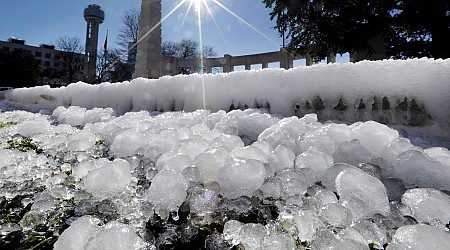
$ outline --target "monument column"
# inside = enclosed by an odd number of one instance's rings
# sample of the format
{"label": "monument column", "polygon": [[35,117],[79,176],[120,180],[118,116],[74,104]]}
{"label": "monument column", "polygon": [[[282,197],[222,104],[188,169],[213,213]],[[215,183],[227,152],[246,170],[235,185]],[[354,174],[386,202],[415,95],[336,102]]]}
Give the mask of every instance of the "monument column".
{"label": "monument column", "polygon": [[161,51],[161,10],[161,0],[142,0],[141,9],[141,13],[139,31],[139,38],[137,48],[137,52],[135,70],[133,74],[133,78],[141,77],[148,78],[158,78],[162,76],[162,69],[163,57]]}

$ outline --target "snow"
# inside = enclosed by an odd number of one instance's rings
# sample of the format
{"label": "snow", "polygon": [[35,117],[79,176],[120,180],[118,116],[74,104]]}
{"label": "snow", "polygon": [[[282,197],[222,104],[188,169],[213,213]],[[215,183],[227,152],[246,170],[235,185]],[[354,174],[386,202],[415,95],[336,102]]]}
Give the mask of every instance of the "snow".
{"label": "snow", "polygon": [[[51,222],[62,220],[69,225],[54,244],[55,249],[148,249],[170,247],[170,240],[186,239],[188,232],[203,231],[191,237],[211,232],[209,244],[241,245],[247,249],[293,249],[296,243],[308,244],[315,249],[359,249],[390,244],[388,249],[445,247],[448,243],[450,159],[448,134],[450,111],[448,96],[450,73],[450,60],[415,59],[404,61],[388,61],[327,65],[287,70],[263,70],[216,75],[163,77],[157,80],[138,79],[122,83],[105,83],[93,86],[78,82],[56,90],[44,87],[11,90],[0,104],[0,170],[0,198],[9,199],[18,198],[23,207],[32,204],[16,224],[0,221],[1,234],[13,230],[35,230],[40,227],[55,228]],[[339,114],[328,108],[302,116],[294,105],[299,101],[313,100],[318,94],[325,103],[335,103],[341,97],[352,102],[361,98],[369,102],[376,96],[397,100],[414,97],[433,119],[431,125],[412,127],[413,133],[369,120],[351,123],[359,117],[357,109]],[[40,149],[22,152],[10,145],[28,136]],[[199,81],[205,79],[207,110],[202,109]],[[228,111],[231,104],[258,108]],[[334,115],[347,123],[318,120]],[[56,218],[67,207],[73,209],[74,214]],[[441,128],[434,138],[426,133],[435,128]]]}
{"label": "snow", "polygon": [[[326,105],[337,105],[339,98],[343,98],[348,105],[356,107],[362,98],[368,107],[372,104],[374,96],[380,98],[386,97],[392,105],[401,102],[406,96],[410,102],[413,98],[418,104],[422,104],[434,120],[447,124],[450,113],[450,102],[448,98],[450,71],[450,60],[423,59],[370,61],[354,63],[321,65],[311,67],[301,67],[288,70],[280,69],[268,69],[212,75],[184,75],[173,77],[165,77],[155,80],[141,78],[121,83],[103,83],[99,85],[90,85],[80,82],[64,87],[52,89],[48,86],[12,90],[6,93],[6,101],[21,108],[53,110],[60,106],[77,106],[89,109],[98,108],[112,108],[119,114],[140,110],[182,110],[190,112],[203,107],[202,78],[205,84],[206,109],[213,111],[228,110],[232,104],[244,107],[270,106],[270,112],[290,116],[296,112],[295,104],[299,104],[303,108],[307,99],[311,104],[316,96],[320,96]],[[351,123],[357,120],[358,113],[353,109],[350,113],[343,116]],[[324,114],[324,119],[329,119],[333,109],[329,108]],[[81,117],[79,121],[72,121],[76,123],[82,122]],[[84,113],[82,109],[76,112]]]}

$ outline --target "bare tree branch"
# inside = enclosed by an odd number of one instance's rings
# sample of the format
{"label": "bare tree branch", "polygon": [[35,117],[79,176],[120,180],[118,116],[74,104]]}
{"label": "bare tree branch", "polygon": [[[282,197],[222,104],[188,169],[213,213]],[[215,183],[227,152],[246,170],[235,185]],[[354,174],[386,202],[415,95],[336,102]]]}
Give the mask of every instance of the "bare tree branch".
{"label": "bare tree branch", "polygon": [[136,43],[138,39],[139,31],[140,14],[140,10],[136,9],[137,8],[132,8],[128,10],[127,10],[122,17],[122,23],[124,25],[120,28],[116,43],[125,51],[129,49],[130,43]]}
{"label": "bare tree branch", "polygon": [[62,55],[67,62],[65,67],[67,76],[68,83],[74,82],[74,76],[77,71],[81,71],[83,64],[83,55],[79,54],[82,54],[84,50],[84,46],[80,38],[76,37],[60,37],[56,42],[57,49],[63,52]]}

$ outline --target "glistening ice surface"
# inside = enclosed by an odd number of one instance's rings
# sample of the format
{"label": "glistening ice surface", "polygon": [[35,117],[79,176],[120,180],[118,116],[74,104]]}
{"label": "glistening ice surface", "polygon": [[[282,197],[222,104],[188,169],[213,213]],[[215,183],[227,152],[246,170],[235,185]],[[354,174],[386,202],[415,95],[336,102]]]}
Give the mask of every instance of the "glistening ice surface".
{"label": "glistening ice surface", "polygon": [[395,130],[373,121],[355,123],[350,125],[318,122],[315,113],[300,118],[271,115],[266,110],[258,109],[213,112],[200,110],[193,112],[129,112],[115,117],[113,109],[88,109],[73,106],[67,108],[59,107],[51,113],[33,113],[22,111],[0,112],[0,143],[0,197],[2,204],[1,235],[12,242],[9,246],[54,244],[55,249],[232,249],[234,245],[247,249],[354,249],[425,249],[448,249],[450,242],[449,226],[450,212],[450,153],[447,148],[434,147],[423,149],[412,144]]}

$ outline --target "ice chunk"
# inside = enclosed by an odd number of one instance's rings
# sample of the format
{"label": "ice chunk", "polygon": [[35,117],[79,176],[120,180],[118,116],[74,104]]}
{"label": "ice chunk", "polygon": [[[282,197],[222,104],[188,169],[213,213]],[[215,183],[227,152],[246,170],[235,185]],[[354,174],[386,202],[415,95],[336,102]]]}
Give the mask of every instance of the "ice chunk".
{"label": "ice chunk", "polygon": [[305,132],[306,128],[306,123],[305,119],[299,119],[295,116],[290,116],[292,117],[287,117],[282,119],[278,124],[281,129],[288,132],[291,135],[299,135]]}
{"label": "ice chunk", "polygon": [[310,168],[315,171],[317,175],[324,173],[327,169],[333,165],[333,157],[327,153],[318,150],[314,148],[310,148],[305,151],[296,157],[295,162],[295,169],[306,168]]}
{"label": "ice chunk", "polygon": [[298,238],[302,241],[310,241],[314,239],[314,236],[316,232],[317,232],[319,228],[324,226],[322,222],[317,216],[314,211],[308,210],[304,211],[300,210],[297,215],[294,216],[294,220],[297,226],[298,232]]}
{"label": "ice chunk", "polygon": [[319,131],[318,129],[319,133],[308,133],[299,143],[299,145],[301,149],[301,151],[304,151],[311,147],[313,147],[320,151],[325,152],[329,154],[333,154],[335,151],[337,147],[335,140],[329,135],[324,133],[320,130]]}
{"label": "ice chunk", "polygon": [[111,152],[118,157],[122,157],[131,156],[135,154],[139,153],[143,154],[145,150],[145,147],[147,143],[146,137],[143,133],[133,130],[126,130],[116,136],[110,148]]}
{"label": "ice chunk", "polygon": [[339,173],[348,168],[357,169],[357,168],[351,165],[344,163],[338,163],[334,164],[330,167],[326,169],[326,170],[319,178],[323,186],[327,187],[327,189],[332,190],[330,191],[336,192],[336,181],[335,183],[336,178],[339,174]]}
{"label": "ice chunk", "polygon": [[325,205],[329,203],[337,203],[338,201],[336,195],[331,191],[327,189],[323,189],[319,190],[312,196],[318,199]]}
{"label": "ice chunk", "polygon": [[[356,242],[361,243],[362,246],[366,246],[359,249],[367,249],[368,247],[367,240],[356,230],[352,227],[347,227],[340,231],[339,231],[337,235],[335,236],[339,239],[343,241],[352,241]],[[344,249],[348,249],[346,248],[341,248]]]}
{"label": "ice chunk", "polygon": [[270,127],[265,130],[258,136],[258,140],[266,140],[274,148],[282,144],[293,149],[297,139],[301,134],[305,132],[305,122],[301,120],[294,116],[293,117],[285,118],[280,121],[276,124]]}
{"label": "ice chunk", "polygon": [[209,149],[202,153],[201,153],[194,158],[193,162],[199,169],[200,174],[200,178],[203,182],[207,182],[216,181],[219,174],[218,172],[220,167],[221,167],[228,155],[227,151],[224,149],[216,148],[214,149]]}
{"label": "ice chunk", "polygon": [[180,153],[171,158],[166,161],[165,162],[163,166],[164,169],[171,169],[176,171],[181,172],[186,168],[191,166],[192,165],[192,161],[190,157],[184,154],[182,154]]}
{"label": "ice chunk", "polygon": [[369,217],[376,213],[387,214],[390,209],[386,189],[380,180],[369,175],[357,169],[347,168],[339,173],[339,174],[336,178],[336,186],[337,192],[340,198],[339,200],[341,204],[352,212],[354,219]]}
{"label": "ice chunk", "polygon": [[345,228],[345,227],[350,225],[352,221],[352,214],[350,210],[337,203],[330,203],[322,207],[320,211],[320,217],[321,219],[326,225],[339,228]]}
{"label": "ice chunk", "polygon": [[178,150],[178,153],[184,154],[188,155],[191,159],[193,159],[198,155],[203,152],[209,147],[209,143],[205,140],[201,139],[194,139],[188,138],[190,139],[182,140],[181,145]]}
{"label": "ice chunk", "polygon": [[355,222],[352,226],[355,230],[359,232],[366,240],[366,242],[376,242],[382,245],[385,245],[389,241],[387,229],[382,226],[380,226],[370,220],[362,220]]}
{"label": "ice chunk", "polygon": [[346,124],[342,124],[332,123],[327,125],[327,129],[326,131],[329,136],[335,140],[336,145],[340,145],[342,142],[346,141],[350,141],[349,137],[351,132],[351,129]]}
{"label": "ice chunk", "polygon": [[154,148],[157,153],[156,154],[156,155],[165,153],[166,152],[174,150],[179,148],[180,144],[180,135],[177,131],[170,129],[163,129],[165,130],[161,130],[158,134],[153,134],[149,136],[148,148]]}
{"label": "ice chunk", "polygon": [[382,168],[382,172],[383,176],[388,177],[393,177],[394,173],[394,166],[400,154],[412,148],[413,146],[410,142],[410,140],[405,138],[397,138],[390,143],[384,147],[380,153],[381,158],[381,162],[377,162],[378,165]]}
{"label": "ice chunk", "polygon": [[172,170],[161,170],[153,179],[150,188],[146,192],[145,197],[155,206],[155,210],[162,218],[167,218],[168,213],[172,211],[178,211],[179,206],[183,203],[186,198],[186,192],[188,187],[188,183],[182,173]]}
{"label": "ice chunk", "polygon": [[65,230],[54,244],[54,250],[82,250],[86,249],[86,246],[91,238],[92,237],[97,234],[100,229],[99,225],[101,222],[100,220],[92,216],[87,215],[77,219],[70,226],[70,227]]}
{"label": "ice chunk", "polygon": [[278,121],[277,119],[268,114],[253,113],[249,115],[242,117],[238,122],[239,132],[238,136],[249,138],[251,142],[256,141],[259,135],[267,128],[277,123]]}
{"label": "ice chunk", "polygon": [[129,184],[131,180],[131,169],[129,164],[127,161],[120,159],[116,159],[111,162],[105,162],[98,168],[89,172],[84,180],[84,188],[91,193],[96,197],[100,199],[107,198],[112,196],[117,195],[124,191]]}
{"label": "ice chunk", "polygon": [[103,227],[101,229],[94,238],[90,239],[85,249],[89,250],[106,249],[144,249],[145,245],[144,241],[136,234],[131,226],[114,221],[107,224]]}
{"label": "ice chunk", "polygon": [[93,133],[86,131],[81,131],[81,132],[74,134],[71,135],[67,140],[67,149],[70,151],[86,151],[93,147],[95,145],[96,141],[96,137]]}
{"label": "ice chunk", "polygon": [[360,144],[358,140],[353,140],[350,142],[342,142],[339,146],[338,148],[333,155],[334,161],[336,163],[346,163],[354,166],[358,166],[361,163],[366,163],[370,162],[372,156],[370,152]]}
{"label": "ice chunk", "polygon": [[252,223],[248,223],[243,225],[240,231],[239,235],[239,239],[244,248],[250,250],[258,250],[262,249],[262,244],[263,238],[267,235],[265,227],[261,224]]}
{"label": "ice chunk", "polygon": [[402,179],[406,187],[406,188],[421,187],[435,188],[437,189],[450,191],[450,167],[432,159],[422,152],[415,150],[409,150],[400,155],[394,169],[394,173],[395,177]]}
{"label": "ice chunk", "polygon": [[113,109],[111,108],[96,108],[88,110],[87,110],[83,118],[83,124],[93,123],[100,122],[105,122],[110,120],[114,114],[115,114]]}
{"label": "ice chunk", "polygon": [[33,120],[29,120],[22,123],[18,124],[18,129],[17,133],[25,137],[31,137],[38,134],[44,133],[51,128],[49,121],[42,119],[35,119]]}
{"label": "ice chunk", "polygon": [[212,113],[207,116],[205,120],[205,124],[210,128],[208,129],[213,129],[217,123],[221,121],[223,117],[227,116],[226,115],[226,112],[222,110],[219,111],[215,113]]}
{"label": "ice chunk", "polygon": [[156,167],[159,171],[160,170],[164,167],[165,163],[174,157],[175,157],[179,154],[175,151],[169,151],[167,152],[166,152],[159,157],[156,162]]}
{"label": "ice chunk", "polygon": [[411,210],[413,216],[417,221],[421,223],[434,224],[438,225],[439,224],[444,225],[450,222],[450,196],[447,195],[438,190],[429,188],[417,188],[408,190],[404,193],[401,199],[402,203],[406,204]]}
{"label": "ice chunk", "polygon": [[230,220],[226,222],[224,226],[223,232],[225,240],[229,241],[233,244],[231,245],[238,245],[240,242],[240,232],[244,224],[238,221],[234,220]]}
{"label": "ice chunk", "polygon": [[240,196],[252,196],[253,192],[259,188],[263,184],[265,176],[265,169],[262,163],[258,161],[249,159],[236,158],[232,158],[225,162],[223,167],[219,169],[219,175],[217,181],[222,189],[223,195],[231,199],[236,198]]}
{"label": "ice chunk", "polygon": [[267,155],[262,150],[255,146],[251,145],[252,146],[242,147],[237,147],[232,150],[229,155],[231,157],[236,157],[248,159],[252,159],[257,160],[263,163],[267,163],[268,162]]}
{"label": "ice chunk", "polygon": [[0,167],[2,167],[10,165],[14,163],[16,158],[17,158],[16,155],[18,152],[14,151],[16,150],[4,149],[0,149]]}
{"label": "ice chunk", "polygon": [[432,147],[424,150],[424,151],[429,157],[434,159],[447,166],[450,166],[450,152],[448,149],[441,147]]}
{"label": "ice chunk", "polygon": [[228,151],[232,151],[234,148],[239,147],[244,147],[244,143],[242,142],[241,138],[235,135],[223,135],[213,140],[212,145],[214,147],[223,147],[227,149]]}
{"label": "ice chunk", "polygon": [[218,208],[218,205],[220,201],[220,197],[219,199],[215,191],[207,189],[202,189],[192,194],[189,200],[189,204],[190,212],[198,216],[201,216],[206,217],[211,214],[215,213]]}
{"label": "ice chunk", "polygon": [[84,125],[83,122],[86,111],[86,108],[84,108],[76,106],[71,106],[66,109],[61,109],[56,111],[58,112],[53,112],[53,115],[58,117],[57,118],[59,123],[64,123],[69,124],[73,126],[77,126]]}
{"label": "ice chunk", "polygon": [[259,189],[263,192],[264,197],[270,197],[277,198],[281,197],[283,189],[283,185],[282,181],[278,178],[273,177],[269,177],[268,179],[267,177],[263,184]]}
{"label": "ice chunk", "polygon": [[295,244],[293,239],[289,237],[278,232],[270,232],[270,235],[263,238],[261,249],[270,250],[289,250],[296,249]]}
{"label": "ice chunk", "polygon": [[306,175],[302,171],[293,169],[284,169],[276,174],[276,178],[278,178],[282,183],[282,192],[283,197],[288,198],[286,197],[297,195],[303,195],[308,187],[308,179]]}
{"label": "ice chunk", "polygon": [[256,147],[262,151],[265,155],[269,155],[272,151],[273,149],[269,143],[265,140],[258,140],[251,145],[255,147]]}
{"label": "ice chunk", "polygon": [[390,244],[387,248],[387,250],[407,250],[405,249],[416,250],[430,249],[437,250],[448,250],[450,245],[450,234],[442,230],[432,226],[420,224],[415,225],[411,225],[403,226],[397,229]]}
{"label": "ice chunk", "polygon": [[378,155],[383,148],[391,142],[399,137],[399,135],[397,131],[390,128],[385,125],[372,121],[368,121],[363,123],[356,123],[350,126],[352,130],[350,137],[352,139],[358,139],[362,145],[367,149],[373,154]]}
{"label": "ice chunk", "polygon": [[283,145],[278,145],[273,152],[269,155],[268,160],[269,165],[272,167],[275,172],[275,173],[280,171],[284,169],[293,169],[294,167],[295,154],[294,153],[291,149]]}

